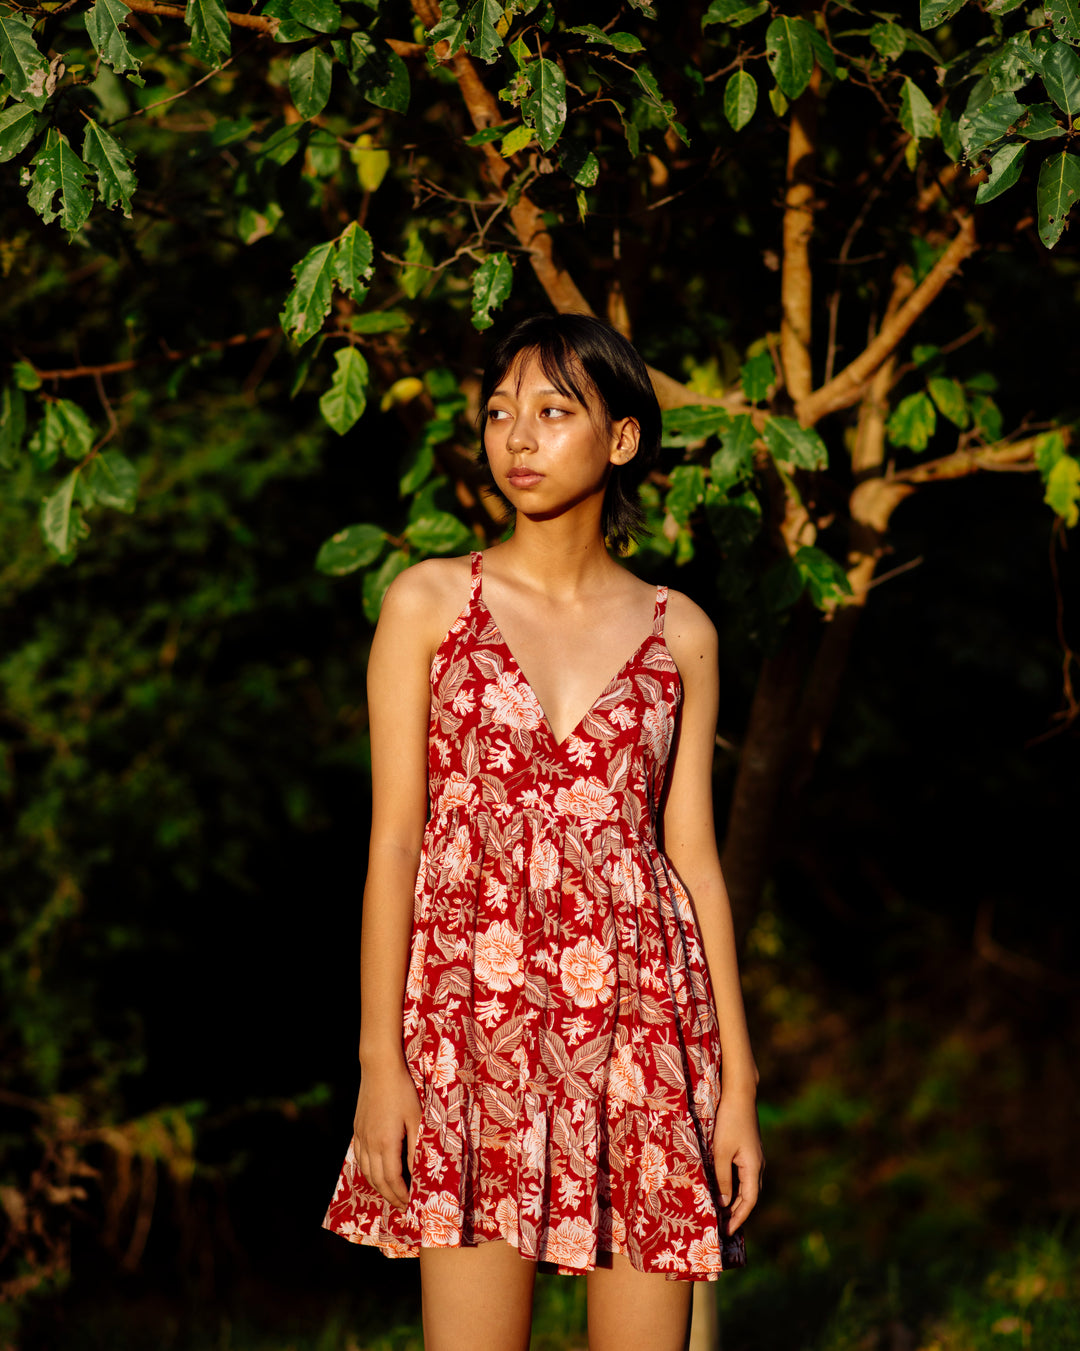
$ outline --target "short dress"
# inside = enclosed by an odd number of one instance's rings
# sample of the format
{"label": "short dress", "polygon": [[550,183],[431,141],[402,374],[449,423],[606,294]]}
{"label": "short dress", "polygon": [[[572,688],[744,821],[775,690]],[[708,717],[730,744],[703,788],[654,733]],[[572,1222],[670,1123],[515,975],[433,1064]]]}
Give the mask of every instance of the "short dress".
{"label": "short dress", "polygon": [[727,1236],[711,1156],[711,1136],[720,1094],[718,1026],[703,949],[689,896],[656,842],[658,815],[683,687],[663,636],[667,589],[658,587],[653,627],[563,742],[556,742],[540,704],[483,601],[481,554],[475,553],[469,602],[450,628],[431,665],[428,782],[430,808],[416,884],[413,933],[404,1002],[403,1046],[423,1110],[405,1211],[387,1204],[359,1172],[350,1147],[323,1225],[353,1242],[375,1245],[389,1256],[416,1256],[421,1247],[453,1247],[504,1239],[526,1257],[577,1273],[624,1253],[639,1271],[706,1280],[745,1261],[742,1235]]}

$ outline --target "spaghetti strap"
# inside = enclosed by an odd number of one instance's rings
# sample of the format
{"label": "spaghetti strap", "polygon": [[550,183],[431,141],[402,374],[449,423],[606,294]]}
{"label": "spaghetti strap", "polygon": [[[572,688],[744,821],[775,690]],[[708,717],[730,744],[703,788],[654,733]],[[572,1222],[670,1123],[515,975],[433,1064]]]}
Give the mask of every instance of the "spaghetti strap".
{"label": "spaghetti strap", "polygon": [[654,613],[653,634],[659,637],[663,637],[668,590],[666,586],[657,586],[657,592]]}
{"label": "spaghetti strap", "polygon": [[482,578],[482,553],[474,550],[471,554],[471,562],[472,566],[471,575],[470,601],[474,602],[481,596]]}

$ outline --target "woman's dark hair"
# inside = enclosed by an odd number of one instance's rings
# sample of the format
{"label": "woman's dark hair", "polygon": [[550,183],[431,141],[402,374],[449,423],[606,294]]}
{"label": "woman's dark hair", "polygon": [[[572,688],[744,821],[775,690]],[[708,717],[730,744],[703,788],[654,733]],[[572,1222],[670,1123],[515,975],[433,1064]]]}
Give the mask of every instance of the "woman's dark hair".
{"label": "woman's dark hair", "polygon": [[[632,416],[640,427],[638,453],[626,464],[613,466],[607,485],[601,525],[606,540],[619,554],[625,553],[634,539],[644,532],[645,520],[638,496],[639,486],[658,458],[661,439],[661,414],[645,363],[629,341],[603,321],[583,314],[541,314],[522,320],[500,338],[492,350],[482,380],[479,421],[482,464],[487,465],[483,442],[487,421],[487,405],[495,389],[519,357],[536,357],[545,376],[559,392],[587,406],[589,394],[598,397],[609,422]],[[509,509],[511,504],[492,486]]]}

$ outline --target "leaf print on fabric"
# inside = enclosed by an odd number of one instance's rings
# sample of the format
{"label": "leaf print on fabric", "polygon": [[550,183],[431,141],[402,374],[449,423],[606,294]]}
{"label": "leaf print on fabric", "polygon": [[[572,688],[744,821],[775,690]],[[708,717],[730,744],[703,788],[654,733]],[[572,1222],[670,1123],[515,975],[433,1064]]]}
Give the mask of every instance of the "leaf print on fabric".
{"label": "leaf print on fabric", "polygon": [[710,1236],[703,1239],[696,1239],[690,1242],[687,1256],[691,1267],[705,1271],[721,1271],[722,1254],[718,1238]]}
{"label": "leaf print on fabric", "polygon": [[423,983],[424,966],[427,946],[427,932],[420,930],[414,935],[406,984],[406,994],[409,999],[418,1000],[422,997],[424,988]]}
{"label": "leaf print on fabric", "polygon": [[535,730],[543,722],[543,712],[531,688],[514,671],[502,671],[493,683],[488,683],[482,697],[482,705],[491,711],[492,718],[508,727],[528,731]]}
{"label": "leaf print on fabric", "polygon": [[658,1144],[651,1142],[645,1145],[640,1162],[639,1180],[641,1192],[647,1196],[658,1191],[662,1186],[668,1175],[668,1169],[663,1149]]}
{"label": "leaf print on fabric", "polygon": [[474,963],[477,978],[490,988],[507,992],[512,984],[521,985],[525,979],[522,966],[523,944],[522,935],[505,921],[499,921],[489,926],[486,932],[477,936]]}
{"label": "leaf print on fabric", "polygon": [[518,1231],[518,1212],[516,1203],[511,1197],[505,1197],[498,1203],[495,1216],[499,1231],[502,1237],[513,1246],[517,1247],[519,1242]]}
{"label": "leaf print on fabric", "polygon": [[576,779],[571,788],[560,788],[555,797],[554,806],[558,813],[586,820],[605,820],[613,814],[616,804],[615,798],[610,794],[602,781],[594,777]]}
{"label": "leaf print on fabric", "polygon": [[599,1002],[605,1002],[611,999],[614,983],[613,961],[611,955],[594,938],[587,936],[579,941],[573,948],[564,950],[560,959],[560,971],[562,987],[576,1005],[583,1007],[593,1007]]}
{"label": "leaf print on fabric", "polygon": [[451,883],[460,884],[469,876],[473,862],[469,828],[464,825],[460,825],[452,838],[448,840],[441,859],[442,866],[447,870],[448,879]]}

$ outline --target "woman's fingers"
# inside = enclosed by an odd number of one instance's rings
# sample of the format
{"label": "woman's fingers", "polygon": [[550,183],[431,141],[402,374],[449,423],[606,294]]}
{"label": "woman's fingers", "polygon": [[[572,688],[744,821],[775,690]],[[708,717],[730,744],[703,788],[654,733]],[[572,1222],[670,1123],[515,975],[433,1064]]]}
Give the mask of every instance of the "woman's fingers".
{"label": "woman's fingers", "polygon": [[396,1148],[388,1145],[376,1151],[357,1147],[354,1140],[354,1149],[361,1172],[371,1185],[391,1204],[400,1209],[407,1208],[409,1195],[402,1171],[401,1160],[401,1138],[399,1137]]}

